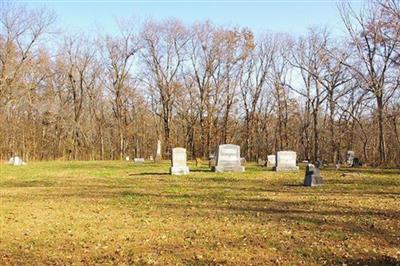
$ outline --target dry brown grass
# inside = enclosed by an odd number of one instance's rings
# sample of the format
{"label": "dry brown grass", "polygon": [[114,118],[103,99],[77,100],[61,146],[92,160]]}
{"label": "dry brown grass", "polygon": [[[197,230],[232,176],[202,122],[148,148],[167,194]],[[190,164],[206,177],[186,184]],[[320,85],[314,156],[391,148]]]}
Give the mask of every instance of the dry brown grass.
{"label": "dry brown grass", "polygon": [[400,259],[400,170],[386,170],[361,169],[359,175],[342,175],[343,171],[322,170],[326,183],[323,187],[310,188],[301,186],[304,172],[294,173],[276,173],[251,164],[244,174],[220,174],[208,172],[206,167],[191,167],[193,171],[189,176],[175,177],[168,175],[168,164],[157,165],[147,164],[134,166],[125,162],[39,162],[19,168],[0,164],[0,227],[0,264],[61,264],[181,264],[198,265],[221,264],[236,265],[293,264],[300,265],[343,264],[397,265]]}

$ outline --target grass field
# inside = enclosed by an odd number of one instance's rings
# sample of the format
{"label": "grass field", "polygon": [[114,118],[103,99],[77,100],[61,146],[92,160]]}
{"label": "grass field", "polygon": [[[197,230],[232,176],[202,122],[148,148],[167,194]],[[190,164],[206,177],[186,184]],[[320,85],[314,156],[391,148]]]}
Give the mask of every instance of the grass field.
{"label": "grass field", "polygon": [[217,265],[221,264],[236,265],[319,265],[323,264],[372,265],[395,265],[400,263],[400,170],[356,169],[322,170],[325,186],[311,188],[302,186],[304,170],[294,173],[279,173],[250,164],[243,174],[211,173],[205,165],[197,168],[190,164],[192,173],[188,176],[168,176],[169,163],[136,165],[127,162],[105,161],[101,162],[32,162],[22,168],[0,164],[0,264],[34,265],[39,264],[104,264]]}

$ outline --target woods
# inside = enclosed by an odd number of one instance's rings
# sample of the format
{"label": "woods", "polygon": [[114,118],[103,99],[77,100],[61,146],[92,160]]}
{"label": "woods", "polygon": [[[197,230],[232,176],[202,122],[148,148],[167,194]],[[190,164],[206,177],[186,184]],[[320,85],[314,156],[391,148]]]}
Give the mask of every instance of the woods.
{"label": "woods", "polygon": [[28,160],[87,160],[122,159],[126,156],[145,157],[154,156],[157,140],[162,140],[163,158],[169,158],[172,147],[186,147],[190,160],[197,157],[208,158],[218,144],[231,143],[240,145],[247,160],[256,160],[280,150],[295,150],[300,160],[324,159],[331,163],[343,161],[347,150],[354,150],[363,161],[371,165],[400,165],[400,2],[396,0],[380,0],[367,2],[360,13],[347,4],[338,6],[347,36],[337,36],[324,27],[312,28],[302,36],[294,36],[283,33],[268,33],[257,35],[247,28],[218,26],[209,21],[188,25],[176,19],[161,21],[147,21],[138,25],[133,21],[119,23],[119,32],[112,36],[87,32],[76,35],[58,32],[56,15],[49,11],[28,9],[18,6],[6,5],[1,12],[0,61],[0,158],[5,159],[17,154]]}

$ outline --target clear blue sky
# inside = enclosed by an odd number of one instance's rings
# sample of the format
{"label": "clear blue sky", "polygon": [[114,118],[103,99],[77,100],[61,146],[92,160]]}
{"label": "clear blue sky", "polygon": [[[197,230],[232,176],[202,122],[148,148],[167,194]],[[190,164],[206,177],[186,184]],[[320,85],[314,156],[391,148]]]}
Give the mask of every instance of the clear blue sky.
{"label": "clear blue sky", "polygon": [[[55,11],[58,18],[58,25],[69,31],[82,31],[89,32],[99,28],[111,34],[116,30],[115,18],[123,18],[136,17],[142,20],[150,18],[160,20],[171,17],[177,18],[187,23],[208,20],[219,25],[247,26],[257,34],[264,31],[281,32],[300,34],[304,32],[311,26],[326,26],[336,33],[340,34],[343,28],[336,5],[341,0],[252,0],[248,1],[240,0],[233,1],[221,0],[146,0],[121,0],[117,1],[105,0],[101,1],[87,0],[80,1],[76,0],[69,1],[65,0],[42,1],[38,0],[20,0],[20,2],[29,6],[45,6]],[[352,0],[353,4],[356,8],[361,6],[363,0]]]}

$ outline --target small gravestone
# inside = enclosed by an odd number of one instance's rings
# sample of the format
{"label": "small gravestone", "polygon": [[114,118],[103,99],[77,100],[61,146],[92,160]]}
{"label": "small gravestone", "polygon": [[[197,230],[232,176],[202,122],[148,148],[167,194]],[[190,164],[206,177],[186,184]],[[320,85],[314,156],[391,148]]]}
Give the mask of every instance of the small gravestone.
{"label": "small gravestone", "polygon": [[362,166],[362,162],[361,161],[358,157],[354,157],[352,167],[355,167]]}
{"label": "small gravestone", "polygon": [[145,159],[143,158],[134,158],[134,163],[137,164],[143,164],[145,161]]}
{"label": "small gravestone", "polygon": [[275,167],[276,165],[276,155],[268,155],[267,158],[267,167]]}
{"label": "small gravestone", "polygon": [[241,157],[240,159],[240,163],[243,167],[244,166],[246,165],[246,161],[245,157]]}
{"label": "small gravestone", "polygon": [[150,155],[149,158],[150,161],[154,161],[153,156]]}
{"label": "small gravestone", "polygon": [[259,157],[257,164],[260,166],[265,166],[266,161],[260,158]]}
{"label": "small gravestone", "polygon": [[216,166],[214,168],[213,166],[213,171],[218,172],[244,172],[246,168],[241,165],[240,148],[240,146],[231,144],[224,144],[218,146],[216,162]]}
{"label": "small gravestone", "polygon": [[184,175],[189,174],[189,169],[187,166],[187,158],[186,149],[184,148],[175,148],[173,149],[172,150],[172,159],[171,161],[172,165],[170,169],[170,174],[173,175]]}
{"label": "small gravestone", "polygon": [[126,156],[125,160],[128,161],[130,160],[130,157],[128,156]]}
{"label": "small gravestone", "polygon": [[276,157],[276,165],[274,168],[275,171],[297,171],[300,169],[299,168],[296,164],[297,156],[296,152],[292,151],[278,151]]}
{"label": "small gravestone", "polygon": [[306,168],[306,171],[304,181],[304,185],[307,186],[318,186],[323,184],[323,179],[320,174],[320,170],[319,167],[312,164],[308,164]]}
{"label": "small gravestone", "polygon": [[213,169],[216,165],[216,162],[215,155],[211,154],[209,157],[209,168]]}

